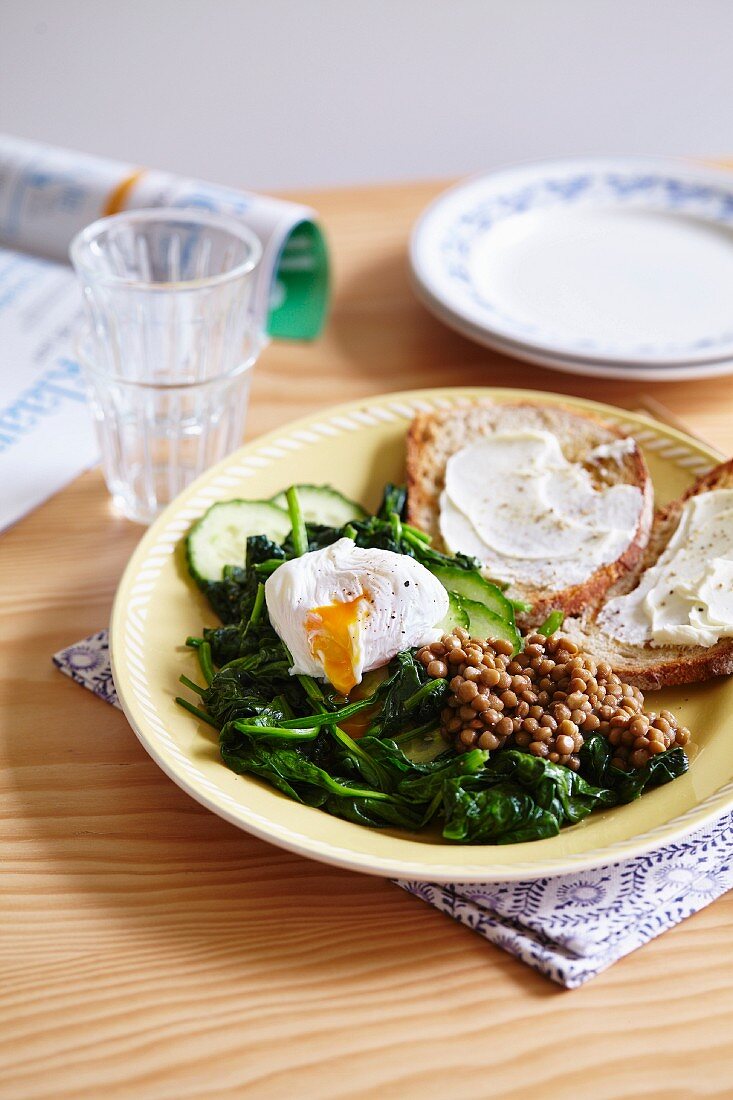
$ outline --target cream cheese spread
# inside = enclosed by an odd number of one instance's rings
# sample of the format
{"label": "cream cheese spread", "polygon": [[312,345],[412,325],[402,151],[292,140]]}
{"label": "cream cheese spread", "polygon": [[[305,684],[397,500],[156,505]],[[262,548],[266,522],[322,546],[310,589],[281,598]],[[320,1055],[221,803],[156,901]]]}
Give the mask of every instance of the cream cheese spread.
{"label": "cream cheese spread", "polygon": [[538,429],[501,431],[478,439],[452,455],[447,461],[444,491],[441,496],[439,526],[443,541],[452,553],[462,552],[477,557],[492,576],[506,582],[559,590],[586,581],[598,568],[621,557],[633,539],[646,504],[641,490],[636,486],[621,484],[598,488],[584,465],[567,461],[554,434]]}
{"label": "cream cheese spread", "polygon": [[636,443],[634,439],[630,437],[617,438],[611,442],[598,445],[589,455],[589,459],[596,461],[601,460],[611,460],[621,463],[625,457],[634,452],[636,448]]}
{"label": "cream cheese spread", "polygon": [[696,645],[708,647],[725,637],[733,637],[733,489],[720,489],[694,496],[684,504],[676,530],[656,564],[645,571],[636,589],[626,595],[609,600],[598,616],[598,624],[607,633],[621,641],[636,645]]}

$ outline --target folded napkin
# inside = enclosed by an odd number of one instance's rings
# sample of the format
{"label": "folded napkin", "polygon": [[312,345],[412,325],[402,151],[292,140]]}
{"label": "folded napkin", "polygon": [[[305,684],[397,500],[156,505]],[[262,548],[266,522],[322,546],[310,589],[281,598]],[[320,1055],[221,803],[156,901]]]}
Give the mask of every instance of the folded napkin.
{"label": "folded napkin", "polygon": [[[733,887],[733,813],[728,813],[682,840],[639,857],[589,871],[512,883],[444,885],[402,881],[396,883],[566,988],[576,988],[627,954],[699,910]],[[109,703],[119,707],[110,668],[107,631],[102,631],[56,654],[52,659],[59,669]]]}

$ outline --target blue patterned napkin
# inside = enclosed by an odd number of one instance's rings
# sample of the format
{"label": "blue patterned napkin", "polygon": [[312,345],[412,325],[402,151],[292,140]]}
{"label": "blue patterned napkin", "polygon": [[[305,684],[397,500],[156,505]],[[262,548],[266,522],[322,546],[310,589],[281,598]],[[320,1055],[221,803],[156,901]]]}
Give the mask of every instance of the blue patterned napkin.
{"label": "blue patterned napkin", "polygon": [[[397,884],[567,988],[576,988],[624,956],[702,908],[733,887],[733,813],[729,813],[677,843],[639,857],[591,871],[516,883],[444,885],[402,881]],[[52,659],[61,671],[114,706],[119,706],[110,668],[107,631],[102,631],[56,654]]]}

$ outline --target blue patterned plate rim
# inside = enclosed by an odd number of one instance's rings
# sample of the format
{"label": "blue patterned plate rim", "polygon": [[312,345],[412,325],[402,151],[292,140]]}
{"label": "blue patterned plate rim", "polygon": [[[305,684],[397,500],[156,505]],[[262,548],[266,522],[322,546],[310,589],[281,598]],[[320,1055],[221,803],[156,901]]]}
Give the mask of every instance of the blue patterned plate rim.
{"label": "blue patterned plate rim", "polygon": [[580,338],[549,329],[512,314],[477,290],[470,264],[472,246],[510,218],[560,208],[573,211],[613,207],[677,215],[733,231],[733,173],[676,158],[596,157],[525,163],[474,176],[445,191],[426,208],[413,229],[410,244],[410,260],[413,276],[422,300],[430,309],[438,305],[442,321],[449,314],[468,336],[481,331],[521,347],[582,362],[625,363],[649,367],[710,363],[733,357],[733,319],[724,331],[712,332],[688,342],[627,343]]}

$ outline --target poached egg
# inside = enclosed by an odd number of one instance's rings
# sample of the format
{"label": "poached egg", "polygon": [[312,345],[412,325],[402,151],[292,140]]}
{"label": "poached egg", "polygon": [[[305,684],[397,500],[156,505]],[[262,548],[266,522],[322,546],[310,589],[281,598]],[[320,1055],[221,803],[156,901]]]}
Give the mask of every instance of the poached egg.
{"label": "poached egg", "polygon": [[380,549],[357,547],[352,539],[343,538],[324,549],[313,551],[284,563],[266,580],[265,597],[271,624],[294,658],[291,675],[304,674],[329,682],[344,696],[360,683],[364,673],[387,664],[398,652],[438,640],[442,631],[437,627],[448,612],[449,602],[446,588],[423,566],[411,557]]}

